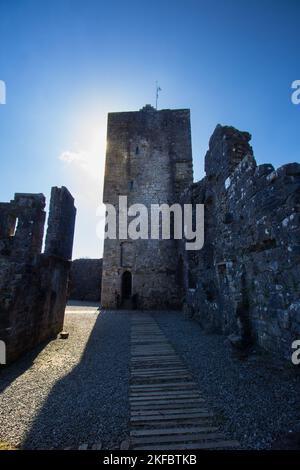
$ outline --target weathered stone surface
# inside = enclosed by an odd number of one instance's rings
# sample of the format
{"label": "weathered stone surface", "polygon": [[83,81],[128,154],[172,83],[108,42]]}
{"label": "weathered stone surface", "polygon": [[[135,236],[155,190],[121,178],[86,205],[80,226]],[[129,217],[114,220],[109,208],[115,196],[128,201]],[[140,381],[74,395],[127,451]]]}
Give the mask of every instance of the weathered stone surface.
{"label": "weathered stone surface", "polygon": [[[229,126],[217,126],[211,138],[205,160],[206,175],[200,182],[192,183],[192,165],[189,110],[167,110],[157,111],[148,105],[138,112],[108,114],[108,141],[104,193],[104,202],[118,207],[118,195],[127,195],[128,204],[141,203],[148,207],[154,203],[205,204],[205,242],[203,250],[188,253],[184,248],[185,243],[174,240],[105,240],[103,266],[102,293],[102,306],[109,308],[146,308],[183,307],[185,316],[196,318],[206,331],[238,336],[245,349],[255,342],[263,347],[286,357],[290,357],[292,341],[299,335],[298,303],[300,291],[300,163],[290,163],[276,169],[270,164],[257,165],[250,142],[251,135]],[[123,290],[124,285],[130,292],[130,299],[126,299]]]}
{"label": "weathered stone surface", "polygon": [[[118,209],[118,195],[128,196],[128,206],[136,203],[143,204],[149,209],[151,204],[174,203],[179,201],[179,196],[184,189],[192,183],[193,168],[192,163],[190,121],[190,113],[188,109],[176,110],[157,110],[148,105],[138,112],[109,113],[108,117],[107,148],[103,202],[112,204]],[[122,306],[147,309],[156,308],[180,308],[182,304],[182,287],[179,281],[178,271],[179,259],[176,239],[164,240],[160,239],[127,241],[119,238],[116,240],[106,239],[104,245],[102,289],[101,304],[107,308],[116,308]],[[126,293],[121,287],[126,284]],[[129,291],[129,298],[125,297]]]}
{"label": "weathered stone surface", "polygon": [[[266,349],[290,359],[292,341],[299,337],[300,310],[299,305],[300,283],[300,253],[298,249],[300,238],[299,221],[300,213],[300,165],[296,163],[286,164],[275,171],[272,165],[265,164],[257,166],[249,142],[251,135],[226,126],[217,126],[212,138],[205,160],[206,177],[192,186],[184,193],[182,202],[205,203],[205,243],[203,249],[190,259],[182,247],[182,255],[184,259],[186,302],[194,312],[194,316],[207,331],[218,331],[228,335],[239,335],[246,343],[256,342]],[[189,289],[188,279],[192,276],[196,281],[196,289]]]}
{"label": "weathered stone surface", "polygon": [[[45,216],[45,197],[41,194],[16,194],[14,200],[9,203],[0,203],[0,339],[6,343],[7,363],[11,362],[24,352],[50,337],[55,336],[62,330],[70,265],[69,256],[71,256],[75,214],[74,201],[66,188],[53,188],[50,208],[48,228],[51,234],[47,236],[49,242],[47,254],[41,254]],[[65,236],[65,252],[51,251],[50,246],[54,247],[59,245]],[[65,227],[68,219],[72,227]]]}
{"label": "weathered stone surface", "polygon": [[102,259],[77,259],[72,262],[70,277],[69,298],[75,300],[96,301],[100,301],[101,295],[102,267]]}
{"label": "weathered stone surface", "polygon": [[64,187],[61,188],[53,187],[51,191],[50,212],[49,210],[48,226],[45,247],[45,254],[48,255],[57,256],[64,259],[70,260],[72,257],[72,253],[74,233],[76,212],[74,205],[74,200],[68,190]]}

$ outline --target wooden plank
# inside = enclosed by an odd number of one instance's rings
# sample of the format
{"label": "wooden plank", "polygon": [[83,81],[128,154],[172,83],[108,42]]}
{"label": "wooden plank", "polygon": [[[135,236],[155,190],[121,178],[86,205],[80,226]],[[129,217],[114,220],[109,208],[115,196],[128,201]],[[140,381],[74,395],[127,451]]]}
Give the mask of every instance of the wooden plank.
{"label": "wooden plank", "polygon": [[[189,375],[167,375],[165,376],[160,376],[138,377],[136,376],[131,378],[131,385],[134,386],[155,386],[172,384],[176,385],[176,384],[180,385],[189,383],[190,377]],[[192,385],[195,386],[195,384]]]}
{"label": "wooden plank", "polygon": [[131,342],[132,348],[132,349],[141,348],[166,348],[170,349],[170,346],[159,340],[155,341],[147,341]]}
{"label": "wooden plank", "polygon": [[[179,358],[169,358],[165,359],[157,358],[154,359],[150,357],[145,357],[137,359],[138,360],[131,360],[131,367],[135,368],[136,367],[159,367],[157,366],[166,367],[170,366],[175,367],[183,367],[182,361],[181,363],[178,359]],[[144,366],[142,365],[145,364]]]}
{"label": "wooden plank", "polygon": [[150,400],[145,400],[142,402],[137,401],[137,402],[132,401],[130,404],[132,410],[133,409],[137,408],[158,407],[160,406],[165,407],[171,407],[175,405],[178,405],[183,407],[194,406],[198,404],[202,404],[206,402],[205,401],[204,399],[197,398],[199,399],[193,398],[195,399],[180,399],[172,400],[168,399],[162,400],[164,399]]}
{"label": "wooden plank", "polygon": [[131,393],[129,399],[131,401],[139,400],[140,401],[147,399],[165,398],[167,397],[171,399],[172,398],[201,398],[199,394],[199,392],[189,391],[191,392],[179,392],[174,391],[172,392],[167,392],[159,393],[161,392],[143,393]]}
{"label": "wooden plank", "polygon": [[140,361],[138,362],[139,363],[131,364],[131,371],[137,371],[140,369],[144,369],[148,367],[158,367],[161,363],[162,367],[166,368],[167,366],[172,367],[181,367],[181,364],[175,361],[161,362],[151,360],[149,361]]}
{"label": "wooden plank", "polygon": [[172,435],[156,436],[139,437],[131,438],[131,443],[134,445],[145,444],[166,443],[170,444],[176,442],[186,443],[195,442],[197,443],[209,440],[224,440],[224,436],[222,434],[212,433],[204,434],[206,433],[200,434],[199,433],[193,434],[185,434],[181,433],[177,435],[171,434]]}
{"label": "wooden plank", "polygon": [[140,372],[136,370],[132,371],[132,376],[143,377],[151,377],[170,376],[174,376],[178,375],[178,376],[182,375],[187,376],[187,375],[191,377],[191,375],[187,370],[181,369],[174,370],[162,369],[155,369],[157,370],[149,369],[147,372],[143,370],[144,371]]}
{"label": "wooden plank", "polygon": [[180,378],[191,379],[191,375],[187,372],[174,372],[170,373],[166,372],[161,372],[159,375],[158,373],[154,374],[144,374],[146,373],[140,374],[132,372],[131,378],[135,381],[138,380],[143,380],[147,379],[152,380],[164,380],[170,378],[170,380],[178,379]]}
{"label": "wooden plank", "polygon": [[174,356],[174,351],[172,348],[164,346],[156,346],[158,347],[151,346],[147,346],[141,345],[143,346],[139,346],[133,347],[131,348],[131,352],[134,353],[138,352],[139,353],[146,353],[150,355],[151,353],[155,353],[159,352],[164,353],[172,353]]}
{"label": "wooden plank", "polygon": [[131,339],[131,344],[135,345],[138,344],[157,344],[157,343],[161,344],[165,344],[167,343],[164,336],[160,334],[155,334],[157,335],[152,334],[154,335],[143,335],[142,337],[138,335],[136,336],[132,336]]}
{"label": "wooden plank", "polygon": [[131,416],[163,416],[173,414],[181,415],[185,415],[186,413],[190,414],[205,413],[209,413],[209,410],[205,408],[198,408],[200,407],[184,409],[186,408],[173,408],[175,407],[168,409],[163,409],[141,410],[134,410],[136,411],[131,410]]}
{"label": "wooden plank", "polygon": [[171,351],[175,356],[176,354],[174,350],[170,345],[160,344],[138,344],[134,346],[131,346],[131,349],[138,348],[149,348],[147,349],[156,348],[165,348]]}
{"label": "wooden plank", "polygon": [[174,359],[162,360],[150,358],[143,358],[145,359],[140,359],[135,361],[131,360],[131,367],[135,370],[140,367],[144,367],[143,368],[151,366],[152,367],[156,367],[161,365],[163,367],[171,366],[174,367],[181,367],[182,363],[177,360],[179,359]]}
{"label": "wooden plank", "polygon": [[181,406],[182,408],[196,406],[204,405],[206,401],[199,399],[195,398],[185,399],[186,398],[173,400],[167,399],[159,399],[161,398],[153,399],[146,399],[142,401],[137,401],[131,400],[130,405],[132,410],[139,408],[145,408],[156,407],[154,408],[160,407],[164,407]]}
{"label": "wooden plank", "polygon": [[169,419],[158,421],[142,421],[132,422],[131,425],[132,429],[157,429],[167,427],[189,426],[193,426],[197,425],[202,426],[208,426],[212,424],[210,417],[202,417],[204,418],[191,419],[187,418],[175,419],[176,420]]}
{"label": "wooden plank", "polygon": [[157,384],[135,385],[130,385],[130,390],[135,391],[143,391],[164,390],[171,389],[174,390],[179,390],[177,391],[195,388],[196,391],[196,389],[195,384],[192,382],[182,381],[180,382],[170,382]]}
{"label": "wooden plank", "polygon": [[189,370],[182,361],[150,313],[136,314],[132,317],[131,336],[131,381],[129,398],[131,411],[131,429],[130,434],[133,449],[158,450],[194,449],[235,448],[239,446],[239,442],[226,440],[223,435],[215,432],[219,429],[211,424],[213,415],[205,406],[205,401],[201,396]]}
{"label": "wooden plank", "polygon": [[[147,377],[144,376],[140,377],[136,376],[131,378],[131,386],[142,386],[146,387],[149,386],[156,387],[160,385],[166,385],[171,384],[180,386],[184,384],[191,383],[189,375],[181,375],[151,376]],[[195,387],[196,387],[194,383],[191,384]]]}
{"label": "wooden plank", "polygon": [[190,379],[192,375],[188,372],[160,372],[145,374],[145,372],[141,373],[136,372],[132,372],[131,377],[132,379],[137,380],[141,379],[158,380],[164,380],[170,378],[170,380],[175,380],[181,378]]}
{"label": "wooden plank", "polygon": [[138,342],[147,340],[150,341],[157,341],[157,340],[161,341],[165,343],[167,342],[165,337],[163,334],[156,332],[148,332],[148,333],[143,335],[139,334],[135,334],[131,336],[131,340],[135,342],[136,341]]}
{"label": "wooden plank", "polygon": [[177,367],[179,366],[174,367],[171,365],[167,367],[164,364],[160,369],[157,367],[151,367],[153,366],[148,367],[142,366],[144,367],[135,368],[137,367],[131,368],[131,373],[134,374],[154,374],[158,372],[161,374],[163,373],[178,372],[188,372],[187,370],[182,367]]}
{"label": "wooden plank", "polygon": [[141,391],[134,391],[130,394],[130,398],[153,399],[153,400],[163,398],[201,398],[197,390],[190,389],[187,389],[183,390],[163,390]]}
{"label": "wooden plank", "polygon": [[171,404],[165,404],[137,406],[131,406],[131,413],[135,412],[152,411],[162,412],[170,410],[176,410],[189,412],[191,409],[195,409],[195,408],[204,410],[209,411],[205,403],[190,403],[183,406],[181,404],[177,405]]}
{"label": "wooden plank", "polygon": [[[149,373],[149,376],[137,376],[131,377],[131,384],[134,385],[159,385],[160,383],[165,385],[165,384],[169,383],[176,384],[178,381],[178,384],[182,384],[191,383],[191,377],[189,374],[175,375],[163,375],[165,374],[159,375],[150,375]],[[194,382],[193,385],[195,386]]]}
{"label": "wooden plank", "polygon": [[[134,374],[151,374],[151,370],[152,366],[148,368],[149,372],[147,372],[147,367],[143,366],[144,367],[136,368],[137,367],[131,368],[131,373]],[[164,366],[160,369],[161,374],[162,373],[165,372],[184,372],[184,369],[180,370],[180,368],[179,367],[177,371],[176,370],[172,370],[174,366],[170,365],[169,368]],[[157,370],[156,372],[158,372]]]}
{"label": "wooden plank", "polygon": [[212,417],[214,413],[208,412],[198,412],[196,413],[187,413],[183,414],[177,413],[166,415],[156,415],[150,416],[146,415],[140,416],[131,416],[130,419],[131,422],[139,422],[156,421],[171,420],[175,420],[179,421],[182,419],[194,419],[206,417]]}
{"label": "wooden plank", "polygon": [[137,445],[133,447],[133,450],[170,450],[201,449],[214,449],[236,448],[240,447],[238,441],[231,441],[221,440],[214,442],[196,443],[188,444],[181,445],[183,444],[163,445]]}
{"label": "wooden plank", "polygon": [[[131,367],[131,373],[136,372],[139,370],[145,369],[145,367],[155,367],[159,366],[159,365],[158,361],[157,363],[150,361],[152,362],[145,362],[143,361],[133,366],[132,364]],[[166,366],[173,367],[173,366],[180,367],[181,365],[177,363],[173,362],[169,362],[171,363],[163,363],[163,367],[166,368]]]}
{"label": "wooden plank", "polygon": [[174,354],[174,350],[169,344],[163,343],[156,343],[152,344],[141,344],[135,345],[130,348],[133,350],[138,350],[145,351],[150,350],[148,351],[155,350],[165,350],[172,351]]}
{"label": "wooden plank", "polygon": [[163,370],[159,372],[152,372],[150,371],[147,373],[143,371],[141,373],[136,370],[132,371],[131,372],[131,377],[135,379],[142,379],[150,377],[152,378],[177,377],[181,377],[181,376],[185,377],[187,376],[191,378],[191,374],[189,372],[185,372],[184,370],[173,371]]}
{"label": "wooden plank", "polygon": [[179,363],[183,366],[184,366],[182,362],[178,356],[173,354],[163,355],[159,359],[156,355],[154,356],[149,354],[148,356],[140,356],[142,357],[136,356],[131,356],[131,362],[134,363],[144,361],[148,361],[152,360],[161,364],[168,361],[173,362],[175,361]]}
{"label": "wooden plank", "polygon": [[182,367],[174,368],[170,367],[166,367],[162,366],[163,367],[150,368],[138,369],[133,371],[133,373],[143,374],[154,373],[158,372],[159,373],[167,372],[168,373],[178,373],[186,371],[186,368]]}
{"label": "wooden plank", "polygon": [[162,392],[160,393],[167,392],[176,392],[174,391],[181,392],[186,392],[186,391],[198,393],[198,390],[194,387],[196,386],[186,387],[180,387],[180,385],[176,384],[176,388],[169,385],[167,387],[163,387],[161,384],[156,387],[150,387],[148,384],[146,389],[131,389],[131,393],[139,394],[139,396],[145,396],[145,394],[149,395],[147,394],[154,392]]}
{"label": "wooden plank", "polygon": [[161,360],[173,358],[177,358],[177,356],[173,355],[175,354],[171,352],[168,354],[166,353],[162,354],[162,352],[153,352],[150,354],[147,352],[131,352],[131,356],[133,360],[138,357],[139,358],[144,358],[142,357],[151,358],[157,359],[157,357],[161,357]]}
{"label": "wooden plank", "polygon": [[152,392],[176,392],[174,391],[180,392],[184,392],[186,391],[198,393],[198,390],[194,387],[196,386],[186,387],[182,387],[177,382],[176,387],[172,387],[172,385],[168,385],[167,387],[162,387],[164,386],[160,384],[156,387],[152,387],[148,385],[147,384],[147,388],[141,389],[134,389],[132,388],[130,392],[133,393],[137,394],[145,395],[145,391],[148,394]]}
{"label": "wooden plank", "polygon": [[139,368],[133,367],[131,367],[131,373],[137,375],[141,376],[145,375],[146,376],[150,374],[155,375],[169,374],[167,375],[176,374],[187,374],[191,376],[190,372],[188,370],[181,366],[173,366],[170,364],[167,368],[163,363],[160,368],[156,366],[155,367],[151,366],[147,367],[143,366]]}
{"label": "wooden plank", "polygon": [[191,434],[196,433],[202,433],[214,432],[219,429],[216,427],[207,426],[203,427],[199,426],[187,426],[185,427],[162,428],[160,429],[138,429],[130,431],[130,436],[135,437],[149,436],[166,435],[186,434],[189,433]]}
{"label": "wooden plank", "polygon": [[182,363],[179,362],[172,359],[162,360],[158,360],[159,358],[155,359],[151,358],[147,359],[146,356],[144,360],[144,358],[140,360],[135,362],[131,362],[130,367],[132,372],[136,372],[140,370],[145,370],[153,368],[157,368],[155,369],[162,368],[160,369],[165,370],[168,368],[183,368]]}

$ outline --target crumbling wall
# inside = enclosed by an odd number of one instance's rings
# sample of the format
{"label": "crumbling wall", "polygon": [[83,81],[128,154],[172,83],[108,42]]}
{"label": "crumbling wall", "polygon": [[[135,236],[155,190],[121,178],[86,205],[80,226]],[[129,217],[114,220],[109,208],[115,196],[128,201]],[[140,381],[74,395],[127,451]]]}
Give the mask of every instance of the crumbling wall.
{"label": "crumbling wall", "polygon": [[[205,329],[233,335],[241,347],[256,342],[264,348],[285,357],[290,357],[292,340],[300,338],[300,229],[299,225],[300,211],[300,164],[296,163],[287,164],[275,170],[271,164],[257,165],[249,142],[251,137],[247,132],[241,132],[231,127],[217,126],[211,139],[205,162],[206,177],[192,186],[183,195],[184,202],[201,203],[205,205],[205,244],[202,250],[191,255],[182,251],[185,269],[186,307],[190,314],[194,315]],[[195,285],[189,285],[190,278],[196,280]]]}
{"label": "crumbling wall", "polygon": [[[65,256],[60,256],[58,251],[48,249],[47,253],[41,255],[45,217],[45,197],[41,194],[16,194],[14,199],[9,203],[0,203],[0,339],[5,342],[7,355],[6,362],[10,362],[42,341],[57,334],[62,329],[63,325],[67,288],[70,266],[70,259],[66,256],[71,256],[74,225],[76,211],[73,198],[65,188],[53,188],[50,209],[48,226],[51,236],[52,246],[60,246],[62,239],[65,247],[65,252],[60,253]],[[69,224],[68,235],[65,240],[65,232],[57,228],[53,230],[53,220],[57,221],[57,226],[62,228],[64,224]]]}
{"label": "crumbling wall", "polygon": [[74,206],[74,200],[68,190],[64,187],[61,188],[53,187],[51,191],[51,197],[45,248],[45,254],[50,255],[57,256],[68,260],[72,258],[72,252],[74,233],[76,210]]}
{"label": "crumbling wall", "polygon": [[93,301],[97,302],[100,301],[101,295],[102,267],[102,259],[77,259],[72,261],[70,277],[69,297],[70,299],[79,300]]}

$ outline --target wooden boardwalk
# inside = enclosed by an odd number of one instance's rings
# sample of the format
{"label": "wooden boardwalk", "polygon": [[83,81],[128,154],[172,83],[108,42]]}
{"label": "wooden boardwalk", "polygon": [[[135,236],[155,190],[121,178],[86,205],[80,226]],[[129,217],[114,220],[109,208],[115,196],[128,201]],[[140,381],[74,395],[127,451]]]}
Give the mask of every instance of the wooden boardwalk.
{"label": "wooden boardwalk", "polygon": [[130,448],[136,450],[217,449],[238,448],[240,443],[225,438],[214,424],[214,415],[208,408],[191,374],[170,343],[150,313],[139,312],[132,315],[131,341],[131,368],[130,401]]}

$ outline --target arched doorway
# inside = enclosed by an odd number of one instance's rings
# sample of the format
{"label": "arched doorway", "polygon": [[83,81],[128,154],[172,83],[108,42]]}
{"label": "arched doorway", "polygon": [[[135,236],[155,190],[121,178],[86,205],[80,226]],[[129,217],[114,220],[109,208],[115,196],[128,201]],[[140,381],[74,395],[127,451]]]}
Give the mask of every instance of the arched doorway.
{"label": "arched doorway", "polygon": [[125,271],[122,276],[122,302],[123,302],[130,299],[132,294],[132,275],[130,271]]}

